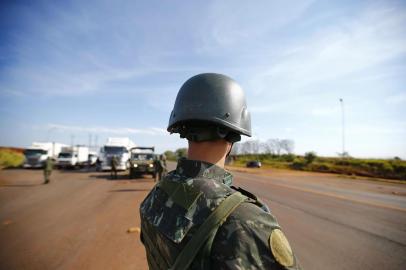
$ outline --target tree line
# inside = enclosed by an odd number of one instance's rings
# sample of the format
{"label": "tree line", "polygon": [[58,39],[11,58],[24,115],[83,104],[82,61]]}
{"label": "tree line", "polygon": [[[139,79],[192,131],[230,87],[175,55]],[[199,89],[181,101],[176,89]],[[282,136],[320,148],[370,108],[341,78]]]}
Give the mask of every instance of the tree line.
{"label": "tree line", "polygon": [[[295,145],[293,140],[287,139],[269,139],[265,141],[255,140],[247,140],[249,141],[235,143],[230,154],[233,155],[256,154],[269,154],[273,155],[292,154],[294,150]],[[175,160],[187,156],[187,148],[180,148],[175,151],[171,151],[169,150],[164,152],[167,159],[171,160]]]}
{"label": "tree line", "polygon": [[294,150],[295,145],[293,140],[287,139],[281,139],[275,138],[277,139],[269,139],[265,141],[255,140],[250,140],[243,142],[235,143],[231,152],[232,155],[255,154],[268,154],[275,155],[288,154],[292,154]]}

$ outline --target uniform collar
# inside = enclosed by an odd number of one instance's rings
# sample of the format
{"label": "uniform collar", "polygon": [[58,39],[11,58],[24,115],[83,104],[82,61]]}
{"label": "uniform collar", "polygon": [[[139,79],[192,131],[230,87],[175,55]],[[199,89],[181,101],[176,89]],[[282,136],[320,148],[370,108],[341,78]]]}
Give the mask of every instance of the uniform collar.
{"label": "uniform collar", "polygon": [[185,176],[189,178],[200,178],[198,177],[214,179],[219,181],[228,186],[232,186],[233,175],[222,168],[221,168],[213,164],[207,162],[194,160],[184,159],[179,159],[176,170],[177,174]]}

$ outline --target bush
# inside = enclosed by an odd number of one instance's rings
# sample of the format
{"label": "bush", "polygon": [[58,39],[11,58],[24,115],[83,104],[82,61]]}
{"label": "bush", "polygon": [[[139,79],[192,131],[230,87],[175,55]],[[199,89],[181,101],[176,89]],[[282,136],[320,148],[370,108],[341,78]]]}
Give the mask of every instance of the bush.
{"label": "bush", "polygon": [[24,155],[20,153],[14,151],[8,150],[0,150],[0,168],[5,168],[16,167],[21,166],[24,160]]}
{"label": "bush", "polygon": [[319,164],[315,163],[317,164],[311,164],[310,170],[313,171],[326,172],[330,172],[332,171],[331,167],[327,164]]}
{"label": "bush", "polygon": [[304,158],[306,162],[306,164],[311,164],[317,157],[316,153],[314,152],[306,152]]}
{"label": "bush", "polygon": [[306,165],[303,161],[299,159],[295,159],[291,166],[294,169],[298,170],[302,170],[305,166]]}
{"label": "bush", "polygon": [[175,151],[175,152],[178,159],[182,158],[187,157],[187,155],[188,149],[186,148],[180,148]]}
{"label": "bush", "polygon": [[164,152],[164,153],[167,159],[173,161],[177,160],[176,159],[176,154],[172,151],[168,151],[170,150]]}
{"label": "bush", "polygon": [[293,162],[295,159],[295,155],[293,154],[285,154],[280,156],[280,160],[288,162]]}

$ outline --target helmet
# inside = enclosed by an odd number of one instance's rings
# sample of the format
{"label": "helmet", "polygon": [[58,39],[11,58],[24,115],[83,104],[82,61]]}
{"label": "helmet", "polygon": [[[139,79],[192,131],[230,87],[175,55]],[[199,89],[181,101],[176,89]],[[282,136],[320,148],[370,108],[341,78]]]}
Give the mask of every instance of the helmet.
{"label": "helmet", "polygon": [[167,130],[172,133],[179,133],[181,137],[193,141],[203,141],[221,139],[225,139],[231,142],[235,142],[240,140],[240,135],[251,136],[251,125],[250,114],[247,108],[244,92],[240,86],[232,79],[222,74],[210,73],[204,73],[195,76],[186,81],[179,90],[169,121]]}

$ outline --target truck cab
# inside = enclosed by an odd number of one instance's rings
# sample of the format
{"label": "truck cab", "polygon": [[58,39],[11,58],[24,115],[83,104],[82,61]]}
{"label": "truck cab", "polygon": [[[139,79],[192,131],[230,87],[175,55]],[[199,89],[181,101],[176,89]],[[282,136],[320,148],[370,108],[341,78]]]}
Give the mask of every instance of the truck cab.
{"label": "truck cab", "polygon": [[48,157],[49,157],[55,161],[62,149],[65,145],[60,143],[52,142],[33,142],[31,146],[25,149],[24,153],[25,159],[23,166],[25,168],[43,168]]}
{"label": "truck cab", "polygon": [[126,170],[128,167],[129,152],[128,151],[125,147],[121,146],[104,146],[101,150],[102,155],[103,154],[104,158],[102,162],[102,169],[103,171],[107,171],[112,169],[111,165],[113,156],[117,157],[118,163],[117,170]]}
{"label": "truck cab", "polygon": [[111,163],[114,155],[119,163],[116,169],[122,171],[127,170],[129,166],[129,161],[128,163],[130,157],[129,150],[136,145],[128,138],[108,138],[106,144],[100,149],[101,171],[110,171],[112,168]]}
{"label": "truck cab", "polygon": [[59,154],[57,160],[57,164],[59,168],[72,168],[83,167],[87,165],[89,157],[89,148],[84,146],[81,146],[77,145],[79,146],[70,147],[66,147],[62,148],[62,150]]}
{"label": "truck cab", "polygon": [[41,168],[44,166],[45,162],[48,157],[48,150],[39,148],[29,148],[24,151],[25,160],[23,166],[25,168]]}
{"label": "truck cab", "polygon": [[156,156],[154,152],[154,147],[135,147],[130,150],[131,155],[130,156],[130,162],[129,160],[130,165],[129,174],[130,178],[134,178],[141,175],[146,174],[151,174],[155,179],[156,173],[155,164]]}

